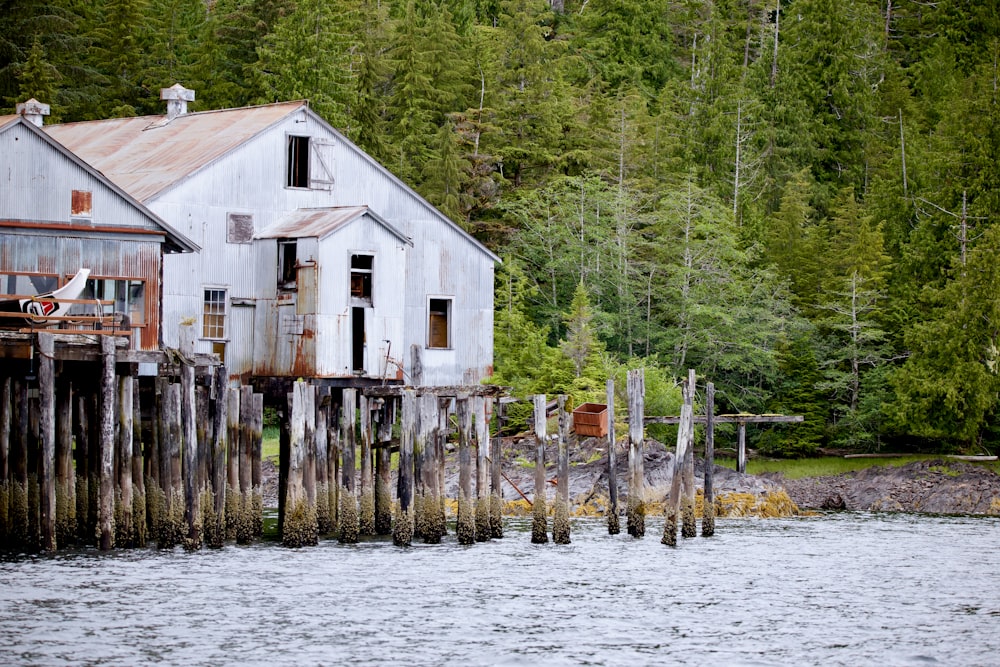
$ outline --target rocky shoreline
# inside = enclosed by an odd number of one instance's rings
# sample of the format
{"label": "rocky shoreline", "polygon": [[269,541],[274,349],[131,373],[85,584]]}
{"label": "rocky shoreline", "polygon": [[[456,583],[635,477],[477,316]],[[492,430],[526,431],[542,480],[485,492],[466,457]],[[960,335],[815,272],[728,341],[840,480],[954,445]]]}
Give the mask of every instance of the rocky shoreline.
{"label": "rocky shoreline", "polygon": [[[1000,475],[984,467],[959,461],[941,459],[916,462],[897,467],[875,466],[858,471],[831,476],[787,480],[779,474],[748,475],[717,465],[713,471],[717,516],[789,516],[815,511],[841,510],[1000,515]],[[572,450],[570,466],[570,486],[571,512],[577,516],[599,516],[604,514],[608,501],[608,489],[605,442],[595,439],[582,439]],[[534,440],[528,437],[505,438],[503,445],[504,496],[507,514],[530,514],[530,501],[534,493]],[[660,513],[659,505],[668,492],[673,473],[674,456],[665,446],[655,442],[647,442],[645,458],[646,500],[647,513]],[[277,468],[273,461],[265,461],[263,467],[263,494],[265,507],[277,507]],[[621,511],[625,508],[627,463],[623,443],[619,442],[617,478]],[[457,496],[458,483],[457,456],[449,454],[446,470],[446,492],[451,499]],[[554,499],[556,447],[554,443],[546,449],[548,497]],[[702,501],[703,460],[695,462],[699,513]]]}

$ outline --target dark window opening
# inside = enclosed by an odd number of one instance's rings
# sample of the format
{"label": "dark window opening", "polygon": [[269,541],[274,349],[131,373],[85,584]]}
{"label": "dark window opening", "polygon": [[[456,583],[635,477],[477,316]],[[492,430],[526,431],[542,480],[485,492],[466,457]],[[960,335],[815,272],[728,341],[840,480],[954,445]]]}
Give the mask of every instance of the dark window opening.
{"label": "dark window opening", "polygon": [[289,136],[288,141],[287,171],[286,186],[290,187],[305,188],[309,187],[309,137],[295,136]]}
{"label": "dark window opening", "polygon": [[367,305],[371,305],[372,297],[373,255],[352,255],[351,260],[351,277],[350,286],[352,299],[364,301]]}
{"label": "dark window opening", "polygon": [[278,287],[285,289],[295,289],[297,280],[297,244],[295,240],[279,240],[278,245]]}
{"label": "dark window opening", "polygon": [[450,348],[449,321],[451,305],[451,300],[447,299],[439,299],[431,298],[429,304],[428,348]]}
{"label": "dark window opening", "polygon": [[360,307],[354,307],[352,310],[352,365],[354,371],[364,371],[365,323],[365,309]]}

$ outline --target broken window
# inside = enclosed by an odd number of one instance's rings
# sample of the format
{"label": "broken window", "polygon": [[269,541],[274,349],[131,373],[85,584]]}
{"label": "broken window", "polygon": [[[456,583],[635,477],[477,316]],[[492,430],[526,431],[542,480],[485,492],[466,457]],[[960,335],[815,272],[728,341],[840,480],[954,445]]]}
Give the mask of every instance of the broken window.
{"label": "broken window", "polygon": [[83,291],[78,298],[82,300],[95,300],[99,302],[96,306],[91,304],[76,304],[69,310],[70,314],[111,316],[117,314],[127,315],[131,327],[144,326],[146,322],[145,307],[145,283],[140,280],[92,277],[87,280]]}
{"label": "broken window", "polygon": [[286,187],[309,188],[309,137],[299,136],[288,136]]}
{"label": "broken window", "polygon": [[428,348],[451,348],[450,331],[451,299],[431,298],[429,301]]}
{"label": "broken window", "polygon": [[227,221],[227,242],[237,244],[248,244],[252,242],[254,228],[253,227],[253,217],[251,214],[229,213]]}
{"label": "broken window", "polygon": [[283,289],[292,290],[296,288],[297,278],[297,244],[296,240],[283,239],[278,241],[278,288]]}
{"label": "broken window", "polygon": [[209,339],[224,339],[226,332],[225,326],[227,299],[227,290],[220,288],[205,288],[203,306],[203,328],[202,337]]}
{"label": "broken window", "polygon": [[360,301],[370,306],[372,302],[373,256],[366,254],[352,254],[351,259],[351,279],[350,283],[351,297],[355,302]]}

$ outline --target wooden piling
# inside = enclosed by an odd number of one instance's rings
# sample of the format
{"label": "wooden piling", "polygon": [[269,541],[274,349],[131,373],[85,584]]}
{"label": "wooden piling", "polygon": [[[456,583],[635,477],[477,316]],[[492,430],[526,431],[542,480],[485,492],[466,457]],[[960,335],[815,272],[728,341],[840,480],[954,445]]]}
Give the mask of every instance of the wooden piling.
{"label": "wooden piling", "polygon": [[416,502],[421,506],[415,517],[417,521],[415,531],[426,544],[438,544],[442,535],[438,520],[440,512],[437,493],[438,481],[436,462],[436,435],[438,428],[438,400],[435,395],[428,393],[420,396],[420,406],[419,429],[415,449],[421,452],[420,489],[421,493]]}
{"label": "wooden piling", "polygon": [[416,436],[416,420],[418,411],[416,393],[413,389],[405,389],[403,393],[401,407],[401,423],[398,482],[397,494],[398,502],[393,527],[393,543],[397,546],[409,546],[412,542],[414,525],[412,508],[413,494],[413,453]]}
{"label": "wooden piling", "polygon": [[143,453],[143,436],[140,386],[138,377],[132,377],[133,409],[132,470],[133,509],[132,513],[133,525],[133,542],[135,546],[142,547],[146,545],[148,540],[148,511],[146,495],[145,474],[145,463]]}
{"label": "wooden piling", "polygon": [[689,437],[693,430],[693,403],[690,398],[689,383],[685,381],[684,396],[678,428],[676,451],[673,460],[673,468],[670,491],[665,508],[665,519],[663,536],[660,542],[668,546],[676,546],[677,523],[680,512],[683,471],[687,448],[690,446]]}
{"label": "wooden piling", "polygon": [[617,443],[615,431],[614,380],[609,378],[606,383],[606,399],[608,419],[607,450],[607,473],[609,493],[609,501],[606,516],[609,535],[615,535],[620,533],[620,527],[618,503],[618,482],[616,452]]}
{"label": "wooden piling", "polygon": [[476,489],[475,525],[476,541],[488,541],[491,536],[490,520],[489,516],[490,498],[488,485],[487,464],[488,458],[487,454],[490,446],[489,421],[492,408],[492,398],[478,396],[473,399],[473,412],[475,417]]}
{"label": "wooden piling", "polygon": [[198,451],[195,379],[195,369],[193,362],[195,343],[195,333],[193,324],[181,324],[180,329],[180,341],[181,361],[180,365],[181,395],[181,422],[183,466],[182,471],[184,494],[184,518],[186,526],[185,548],[189,550],[201,549],[202,543],[202,525],[199,498],[198,471],[199,456]]}
{"label": "wooden piling", "polygon": [[214,369],[212,379],[213,383],[212,390],[213,404],[212,417],[211,478],[211,493],[213,508],[213,520],[210,526],[206,525],[206,543],[213,548],[222,548],[226,538],[226,490],[228,474],[226,463],[226,456],[229,434],[229,417],[228,372],[225,366],[219,365]]}
{"label": "wooden piling", "polygon": [[505,424],[505,404],[501,401],[497,401],[496,410],[497,427],[495,436],[490,443],[490,487],[491,491],[490,498],[490,533],[492,538],[497,539],[503,538],[502,508],[503,504],[501,459],[502,453],[502,429]]}
{"label": "wooden piling", "polygon": [[476,531],[474,509],[472,499],[472,457],[471,452],[472,412],[469,405],[470,400],[468,395],[460,395],[456,401],[456,411],[458,423],[459,441],[459,483],[458,506],[456,533],[459,544],[468,545],[475,543]]}
{"label": "wooden piling", "polygon": [[254,535],[253,504],[252,462],[253,454],[253,444],[250,432],[250,425],[253,419],[254,403],[253,387],[247,385],[240,388],[240,424],[239,483],[240,501],[239,518],[236,539],[238,544],[249,544],[252,540]]}
{"label": "wooden piling", "polygon": [[304,394],[304,403],[303,407],[305,424],[304,441],[304,457],[302,473],[302,481],[307,504],[311,509],[312,513],[315,514],[316,496],[316,476],[317,472],[316,455],[316,387],[309,384]]}
{"label": "wooden piling", "polygon": [[702,537],[709,537],[714,535],[715,529],[714,480],[714,383],[708,382],[706,386],[706,420],[704,470],[704,489],[702,519]]}
{"label": "wooden piling", "polygon": [[375,534],[375,507],[373,481],[373,466],[372,449],[373,439],[372,416],[372,406],[369,398],[362,393],[359,396],[360,438],[360,484],[359,507],[359,535],[370,536]]}
{"label": "wooden piling", "polygon": [[39,332],[38,337],[39,367],[39,436],[40,442],[39,473],[40,545],[43,551],[55,551],[57,547],[56,518],[55,451],[55,427],[56,413],[54,343],[53,335],[49,333]]}
{"label": "wooden piling", "polygon": [[643,440],[644,414],[644,369],[628,370],[627,385],[629,408],[629,490],[627,508],[627,531],[629,535],[639,538],[645,535],[645,515],[644,444]]}
{"label": "wooden piling", "polygon": [[307,421],[315,421],[314,389],[303,380],[294,382],[291,403],[289,465],[285,494],[285,517],[282,533],[282,544],[288,547],[299,547],[317,544],[318,536],[315,508],[310,506],[305,481],[309,445],[306,434],[311,430],[307,425]]}
{"label": "wooden piling", "polygon": [[342,392],[343,397],[341,427],[342,459],[342,478],[340,488],[340,525],[339,542],[349,544],[358,543],[360,529],[356,493],[356,464],[355,460],[356,448],[356,419],[357,391],[352,388],[344,388]]}
{"label": "wooden piling", "polygon": [[249,427],[249,434],[251,497],[250,512],[249,518],[252,537],[261,537],[263,533],[263,498],[262,475],[263,409],[263,394],[254,392],[251,396],[251,411]]}
{"label": "wooden piling", "polygon": [[747,453],[746,452],[746,423],[742,421],[737,421],[737,472],[742,474],[746,472]]}
{"label": "wooden piling", "polygon": [[240,520],[240,455],[241,451],[240,442],[240,400],[241,392],[239,388],[227,387],[226,391],[227,409],[227,442],[225,508],[225,540],[236,540],[238,527]]}
{"label": "wooden piling", "polygon": [[435,473],[437,505],[436,506],[435,525],[441,537],[447,535],[446,505],[447,501],[445,485],[446,449],[450,425],[449,414],[451,402],[451,398],[440,398],[438,402],[438,424],[433,442],[435,446]]}
{"label": "wooden piling", "polygon": [[569,442],[570,414],[566,408],[566,395],[558,395],[558,423],[559,427],[558,440],[557,475],[557,494],[554,511],[553,524],[553,543],[558,544],[570,544],[569,499]]}
{"label": "wooden piling", "polygon": [[330,515],[333,534],[339,535],[340,526],[339,507],[341,474],[340,453],[342,448],[341,439],[342,435],[341,430],[342,410],[339,405],[335,403],[331,393],[331,403],[328,415],[328,474],[330,479],[329,488],[329,499]]}
{"label": "wooden piling", "polygon": [[118,379],[118,410],[117,453],[118,467],[117,496],[115,520],[115,543],[120,548],[132,547],[136,546],[134,535],[132,470],[133,428],[133,387],[132,376],[120,375]]}
{"label": "wooden piling", "polygon": [[98,545],[101,551],[111,550],[114,545],[114,482],[113,478],[115,433],[114,429],[115,411],[115,363],[116,359],[115,340],[112,336],[101,336],[102,369],[101,380],[101,420],[100,455],[101,465],[100,470],[98,516],[99,530]]}
{"label": "wooden piling", "polygon": [[10,518],[9,514],[10,504],[9,458],[11,431],[11,400],[12,396],[11,387],[12,382],[10,376],[1,376],[0,381],[0,549],[9,548],[10,526]]}
{"label": "wooden piling", "polygon": [[329,447],[329,438],[328,419],[330,400],[330,387],[317,387],[315,422],[315,436],[316,496],[315,502],[317,521],[317,530],[320,535],[330,535],[333,531],[333,525],[330,504]]}
{"label": "wooden piling", "polygon": [[374,505],[374,516],[375,533],[379,535],[392,535],[391,459],[391,453],[390,449],[394,416],[394,402],[390,399],[382,399],[378,413],[379,417],[376,440],[378,444],[375,454]]}
{"label": "wooden piling", "polygon": [[56,542],[61,548],[76,542],[76,519],[75,478],[73,468],[73,409],[73,399],[72,382],[69,377],[63,377],[56,387],[55,450],[56,504]]}
{"label": "wooden piling", "polygon": [[686,445],[683,458],[681,461],[682,469],[681,535],[685,538],[695,537],[697,533],[695,510],[694,460],[693,413],[694,399],[696,392],[696,376],[694,370],[689,370],[686,386],[686,402],[691,404],[692,421],[688,427],[689,431],[685,439]]}
{"label": "wooden piling", "polygon": [[9,460],[10,473],[9,506],[9,546],[17,550],[27,549],[29,545],[28,452],[29,421],[28,412],[28,390],[27,381],[19,379],[13,381],[12,388],[13,396],[12,409],[13,413]]}
{"label": "wooden piling", "polygon": [[536,451],[533,498],[532,503],[533,514],[532,535],[531,543],[540,544],[548,542],[547,527],[545,452],[546,440],[546,395],[538,394],[533,397],[533,410]]}
{"label": "wooden piling", "polygon": [[181,450],[182,443],[181,426],[181,386],[176,383],[166,383],[164,387],[162,405],[164,449],[167,472],[165,478],[168,484],[165,494],[167,499],[161,535],[158,539],[158,547],[163,548],[171,548],[183,542],[186,533],[184,491],[184,487],[181,473],[183,468]]}
{"label": "wooden piling", "polygon": [[75,445],[74,454],[76,511],[76,542],[90,544],[92,534],[89,530],[89,473],[88,469],[89,457],[89,413],[90,393],[85,390],[76,393],[74,402],[76,406],[73,422]]}

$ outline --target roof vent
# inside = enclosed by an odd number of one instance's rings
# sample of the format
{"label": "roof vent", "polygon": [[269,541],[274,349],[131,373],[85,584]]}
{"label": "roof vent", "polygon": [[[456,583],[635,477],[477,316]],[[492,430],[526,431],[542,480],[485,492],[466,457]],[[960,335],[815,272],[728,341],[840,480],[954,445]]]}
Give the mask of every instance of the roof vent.
{"label": "roof vent", "polygon": [[37,127],[43,127],[44,116],[50,115],[50,105],[42,103],[32,97],[26,102],[16,104],[16,113],[22,116]]}
{"label": "roof vent", "polygon": [[187,103],[195,100],[195,91],[184,88],[181,84],[177,83],[170,87],[161,89],[160,94],[160,99],[167,101],[167,120],[171,120],[180,115],[187,114]]}

